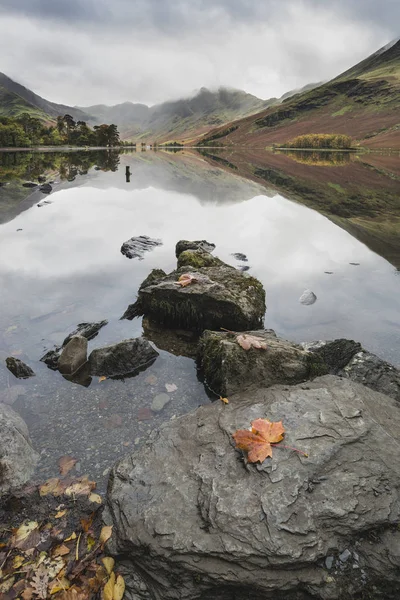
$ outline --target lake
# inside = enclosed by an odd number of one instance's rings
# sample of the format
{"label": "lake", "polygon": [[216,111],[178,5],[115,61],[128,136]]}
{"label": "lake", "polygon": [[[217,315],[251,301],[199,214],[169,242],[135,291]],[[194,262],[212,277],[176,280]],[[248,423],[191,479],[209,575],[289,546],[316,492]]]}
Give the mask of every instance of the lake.
{"label": "lake", "polygon": [[[211,401],[198,377],[194,360],[163,349],[155,363],[146,371],[125,381],[93,379],[89,387],[73,384],[38,360],[81,323],[108,319],[108,323],[89,344],[89,350],[143,334],[141,319],[119,320],[128,305],[134,301],[140,284],[152,268],[175,269],[175,243],[181,239],[205,239],[216,244],[214,254],[235,267],[249,267],[249,273],[262,281],[268,295],[265,327],[274,329],[278,335],[298,342],[343,337],[359,340],[364,347],[399,367],[400,363],[400,160],[399,156],[319,154],[206,149],[208,151],[154,152],[105,151],[0,153],[0,401],[8,403],[26,419],[34,446],[41,455],[37,476],[43,479],[58,473],[58,457],[69,454],[78,459],[76,473],[91,475],[103,487],[110,466],[120,457],[142,444],[153,428]],[[119,251],[123,242],[139,234],[162,239],[162,245],[145,254],[144,260],[128,259]],[[37,377],[18,381],[5,367],[5,357],[13,355],[30,364]],[[22,185],[42,176],[53,183],[50,195]],[[161,413],[149,411],[154,397],[161,393],[169,393],[170,401]],[[298,301],[307,288],[315,293],[318,301],[307,307]],[[245,253],[247,261],[236,260],[234,253]]]}

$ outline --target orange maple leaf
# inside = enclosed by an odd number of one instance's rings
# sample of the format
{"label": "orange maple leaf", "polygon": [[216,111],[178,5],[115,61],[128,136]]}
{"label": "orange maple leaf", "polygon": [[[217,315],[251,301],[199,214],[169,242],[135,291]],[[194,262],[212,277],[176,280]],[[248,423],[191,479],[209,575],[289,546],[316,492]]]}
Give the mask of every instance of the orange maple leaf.
{"label": "orange maple leaf", "polygon": [[233,435],[237,447],[247,452],[249,462],[254,463],[258,461],[261,463],[268,457],[272,457],[272,449],[271,444],[276,444],[282,440],[285,430],[281,421],[277,422],[270,422],[268,419],[255,419],[251,424],[251,430],[237,430]]}
{"label": "orange maple leaf", "polygon": [[188,273],[181,275],[178,280],[177,284],[181,286],[181,287],[185,287],[193,283],[197,282],[197,280],[192,274]]}

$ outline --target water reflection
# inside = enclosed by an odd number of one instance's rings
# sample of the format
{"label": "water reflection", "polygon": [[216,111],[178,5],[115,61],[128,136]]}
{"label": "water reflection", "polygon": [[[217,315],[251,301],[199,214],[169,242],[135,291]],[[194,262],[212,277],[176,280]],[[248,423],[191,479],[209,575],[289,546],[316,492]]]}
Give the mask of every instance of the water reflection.
{"label": "water reflection", "polygon": [[[250,273],[261,279],[267,291],[266,326],[291,339],[301,341],[321,338],[352,337],[391,362],[400,363],[400,332],[399,279],[392,265],[322,214],[277,193],[277,177],[294,179],[293,172],[283,169],[282,164],[244,161],[231,153],[222,157],[225,163],[185,151],[177,153],[84,153],[64,156],[30,155],[18,157],[13,180],[8,170],[10,185],[0,188],[5,223],[0,226],[0,284],[2,292],[2,310],[0,314],[0,400],[12,403],[28,422],[35,445],[42,453],[40,468],[45,476],[56,471],[57,458],[64,453],[79,457],[79,469],[101,480],[117,457],[144,442],[150,429],[209,400],[197,378],[190,347],[192,340],[180,335],[172,342],[149,323],[145,323],[145,334],[159,347],[160,356],[149,370],[123,382],[93,379],[88,388],[70,382],[45,367],[38,359],[54,345],[58,345],[79,323],[106,320],[110,321],[89,344],[90,349],[142,334],[142,321],[119,321],[121,315],[134,300],[139,285],[152,268],[173,269],[175,265],[174,246],[179,239],[206,239],[217,244],[216,254],[230,264],[240,266],[232,254],[242,252],[249,258]],[[163,245],[146,254],[144,261],[129,260],[120,253],[121,243],[138,234],[162,239]],[[22,182],[33,177],[45,174],[59,182],[48,197],[53,203],[37,208],[41,193],[22,188]],[[22,385],[5,370],[4,357],[14,354],[32,366],[38,376]],[[162,413],[150,411],[154,397],[167,391],[166,383],[178,386]],[[303,306],[298,300],[307,288],[319,298],[313,305]],[[315,178],[317,189],[328,187],[338,195],[342,193],[328,185],[337,179]],[[310,179],[303,185],[305,202],[319,197],[306,191],[311,189]],[[26,195],[16,203],[9,191],[13,186]],[[270,170],[267,179],[255,174],[257,169]],[[13,159],[1,157],[9,170]],[[389,199],[393,189],[389,181],[387,188]],[[284,156],[298,168],[305,167]],[[342,176],[343,190],[347,184]]]}
{"label": "water reflection", "polygon": [[328,151],[313,151],[292,150],[278,151],[278,152],[289,157],[297,162],[309,165],[322,166],[342,166],[350,163],[354,155],[350,152]]}

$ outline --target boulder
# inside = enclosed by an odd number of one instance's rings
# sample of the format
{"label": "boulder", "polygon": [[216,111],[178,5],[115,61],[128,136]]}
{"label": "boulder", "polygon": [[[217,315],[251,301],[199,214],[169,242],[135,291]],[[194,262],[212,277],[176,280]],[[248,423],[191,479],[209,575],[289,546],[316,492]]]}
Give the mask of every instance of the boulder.
{"label": "boulder", "polygon": [[214,256],[208,252],[199,249],[197,250],[186,250],[180,253],[178,259],[177,263],[178,267],[191,267],[197,269],[203,267],[222,266],[226,264],[218,258]]}
{"label": "boulder", "polygon": [[254,386],[269,387],[278,383],[295,384],[328,372],[327,367],[319,356],[308,352],[299,345],[276,337],[275,331],[269,330],[248,331],[245,335],[255,336],[266,343],[266,350],[252,347],[246,351],[239,344],[237,340],[239,333],[229,333],[210,331],[206,331],[200,339],[198,350],[198,363],[207,388],[217,395],[226,396]]}
{"label": "boulder", "polygon": [[126,256],[130,259],[137,258],[142,261],[145,253],[152,250],[158,246],[162,245],[162,241],[159,239],[153,239],[147,236],[140,236],[136,237],[133,237],[127,241],[122,244],[121,249],[121,253]]}
{"label": "boulder", "polygon": [[27,365],[22,361],[14,357],[8,357],[6,360],[6,365],[9,371],[17,378],[22,379],[26,379],[35,376],[34,371]]}
{"label": "boulder", "polygon": [[[132,318],[136,316],[143,315],[164,326],[199,331],[224,328],[244,331],[262,325],[265,309],[265,292],[261,283],[255,278],[243,273],[228,265],[223,264],[218,266],[204,267],[196,269],[181,267],[169,274],[156,279],[148,286],[140,286],[137,302],[129,306],[122,318]],[[192,283],[184,287],[178,284],[178,278],[186,273],[193,277]]]}
{"label": "boulder", "polygon": [[[108,549],[116,558],[127,585],[127,597],[131,600],[312,600],[333,600],[367,597],[397,599],[400,593],[400,463],[393,457],[398,455],[400,439],[400,412],[394,400],[348,380],[329,375],[308,383],[288,387],[274,386],[232,396],[228,405],[219,402],[201,407],[195,412],[169,422],[151,434],[146,446],[119,462],[111,472],[104,520],[114,528]],[[232,435],[237,429],[248,428],[253,420],[260,417],[283,422],[286,432],[284,441],[263,464],[249,464],[245,455],[234,447]],[[308,458],[290,448],[307,452]]]}
{"label": "boulder", "polygon": [[88,342],[86,338],[82,336],[73,336],[68,343],[62,350],[58,363],[58,370],[64,375],[74,375],[87,361],[87,350]]}
{"label": "boulder", "polygon": [[21,486],[28,481],[33,473],[39,457],[33,448],[30,440],[26,424],[20,416],[9,406],[0,403],[0,497],[13,489]]}
{"label": "boulder", "polygon": [[390,396],[400,402],[400,370],[394,366],[362,348],[361,344],[352,340],[341,339],[330,341],[321,341],[305,343],[301,345],[308,351],[319,357],[326,365],[329,372],[333,374],[337,374],[367,386],[374,390]]}
{"label": "boulder", "polygon": [[143,338],[130,339],[125,340],[117,344],[93,350],[89,357],[90,373],[94,375],[109,377],[116,377],[133,376],[149,367],[155,361],[159,354],[151,345],[148,341]]}
{"label": "boulder", "polygon": [[205,240],[190,241],[188,240],[181,240],[176,244],[175,253],[177,258],[179,258],[180,254],[185,251],[190,250],[199,250],[205,252],[211,253],[215,249],[216,245]]}

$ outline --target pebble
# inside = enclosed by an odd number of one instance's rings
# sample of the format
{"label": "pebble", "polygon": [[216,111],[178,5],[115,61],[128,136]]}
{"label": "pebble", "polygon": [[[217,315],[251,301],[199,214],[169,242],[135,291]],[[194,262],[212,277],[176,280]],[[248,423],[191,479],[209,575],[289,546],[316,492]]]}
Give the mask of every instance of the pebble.
{"label": "pebble", "polygon": [[151,405],[151,410],[155,412],[159,412],[162,411],[165,406],[171,401],[171,397],[167,394],[165,393],[161,393],[154,397],[154,398]]}
{"label": "pebble", "polygon": [[342,563],[348,562],[347,561],[351,556],[351,552],[347,549],[339,555],[339,558]]}
{"label": "pebble", "polygon": [[327,556],[325,560],[325,565],[328,570],[330,570],[332,568],[334,560],[334,557],[332,556]]}

